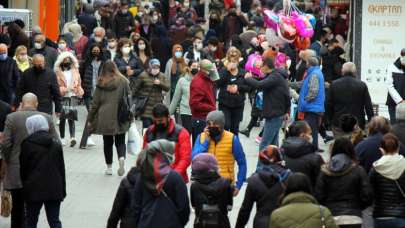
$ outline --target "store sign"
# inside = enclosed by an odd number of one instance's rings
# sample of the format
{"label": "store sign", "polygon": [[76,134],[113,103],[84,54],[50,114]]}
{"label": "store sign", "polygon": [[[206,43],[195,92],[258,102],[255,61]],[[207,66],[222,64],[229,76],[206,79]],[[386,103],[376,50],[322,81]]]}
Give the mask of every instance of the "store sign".
{"label": "store sign", "polygon": [[373,103],[381,104],[385,103],[387,92],[385,83],[388,69],[399,56],[402,48],[405,48],[405,0],[363,0],[362,17],[362,38],[361,61],[361,79],[366,82],[369,88]]}

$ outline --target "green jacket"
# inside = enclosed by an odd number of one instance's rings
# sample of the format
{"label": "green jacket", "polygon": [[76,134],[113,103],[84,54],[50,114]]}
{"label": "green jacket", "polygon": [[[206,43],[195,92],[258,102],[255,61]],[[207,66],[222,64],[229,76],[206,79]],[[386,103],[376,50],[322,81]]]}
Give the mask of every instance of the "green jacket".
{"label": "green jacket", "polygon": [[169,111],[172,116],[175,112],[177,107],[180,103],[180,114],[186,115],[190,115],[191,117],[191,112],[189,104],[190,89],[190,85],[192,78],[187,72],[183,77],[180,78],[176,86],[176,87],[170,106]]}
{"label": "green jacket", "polygon": [[[302,192],[296,192],[288,195],[283,199],[281,207],[276,210],[271,214],[270,223],[270,228],[322,228],[321,215],[321,211],[320,206],[317,202],[314,197],[306,193]],[[338,228],[331,213],[327,208],[322,206],[324,221],[325,228]]]}
{"label": "green jacket", "polygon": [[119,124],[118,119],[118,105],[123,96],[125,87],[129,92],[129,80],[122,76],[115,76],[115,78],[105,83],[97,82],[95,93],[94,91],[92,103],[89,112],[88,116],[88,120],[91,125],[92,130],[94,134],[105,135],[113,135],[122,134],[128,131],[129,127],[129,121],[124,124]]}

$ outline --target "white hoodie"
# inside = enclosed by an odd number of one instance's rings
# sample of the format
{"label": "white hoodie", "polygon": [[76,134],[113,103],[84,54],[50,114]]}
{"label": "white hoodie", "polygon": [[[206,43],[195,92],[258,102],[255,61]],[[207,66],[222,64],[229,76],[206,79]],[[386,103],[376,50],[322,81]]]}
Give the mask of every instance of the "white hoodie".
{"label": "white hoodie", "polygon": [[380,159],[373,163],[373,166],[378,173],[387,178],[392,180],[396,180],[400,178],[400,176],[404,173],[405,169],[405,159],[402,155],[398,154],[393,154],[395,155],[383,155]]}

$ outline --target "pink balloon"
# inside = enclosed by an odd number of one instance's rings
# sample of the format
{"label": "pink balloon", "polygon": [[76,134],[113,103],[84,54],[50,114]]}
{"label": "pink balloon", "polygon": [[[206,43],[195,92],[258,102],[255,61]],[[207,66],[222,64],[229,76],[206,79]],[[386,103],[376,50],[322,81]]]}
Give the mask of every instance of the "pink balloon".
{"label": "pink balloon", "polygon": [[255,53],[250,55],[249,55],[248,59],[245,65],[245,70],[248,72],[250,72],[259,77],[263,77],[263,74],[260,69],[263,61],[262,56]]}
{"label": "pink balloon", "polygon": [[285,68],[288,60],[289,60],[289,57],[283,53],[282,52],[278,52],[278,53],[275,59],[275,67],[278,68]]}
{"label": "pink balloon", "polygon": [[280,15],[280,20],[278,32],[278,35],[287,42],[291,43],[295,40],[297,33],[297,32],[294,21],[292,18],[286,16]]}
{"label": "pink balloon", "polygon": [[272,30],[277,31],[278,26],[279,22],[279,17],[271,10],[266,9],[264,12],[263,11],[265,25],[269,28],[274,29]]}
{"label": "pink balloon", "polygon": [[292,18],[293,22],[294,21],[297,32],[298,35],[303,38],[309,38],[313,36],[314,32],[314,31],[311,24],[306,16],[302,15],[297,15]]}

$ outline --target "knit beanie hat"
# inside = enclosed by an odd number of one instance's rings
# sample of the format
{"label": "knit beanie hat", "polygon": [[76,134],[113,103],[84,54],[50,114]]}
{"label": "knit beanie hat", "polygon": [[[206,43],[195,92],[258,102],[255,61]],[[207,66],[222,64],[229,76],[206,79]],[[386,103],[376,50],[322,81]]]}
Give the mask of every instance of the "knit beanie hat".
{"label": "knit beanie hat", "polygon": [[280,150],[277,146],[273,145],[269,145],[263,150],[259,153],[259,159],[263,164],[267,165],[273,163],[281,163],[283,162],[282,155]]}
{"label": "knit beanie hat", "polygon": [[222,131],[224,129],[225,121],[225,117],[223,112],[221,111],[216,110],[214,111],[209,112],[206,119],[207,123],[209,121],[211,121],[215,124],[219,125]]}
{"label": "knit beanie hat", "polygon": [[216,159],[212,154],[206,153],[202,153],[200,154],[199,154],[193,159],[192,164],[192,172],[211,172],[209,171],[217,172],[218,170],[218,163]]}

